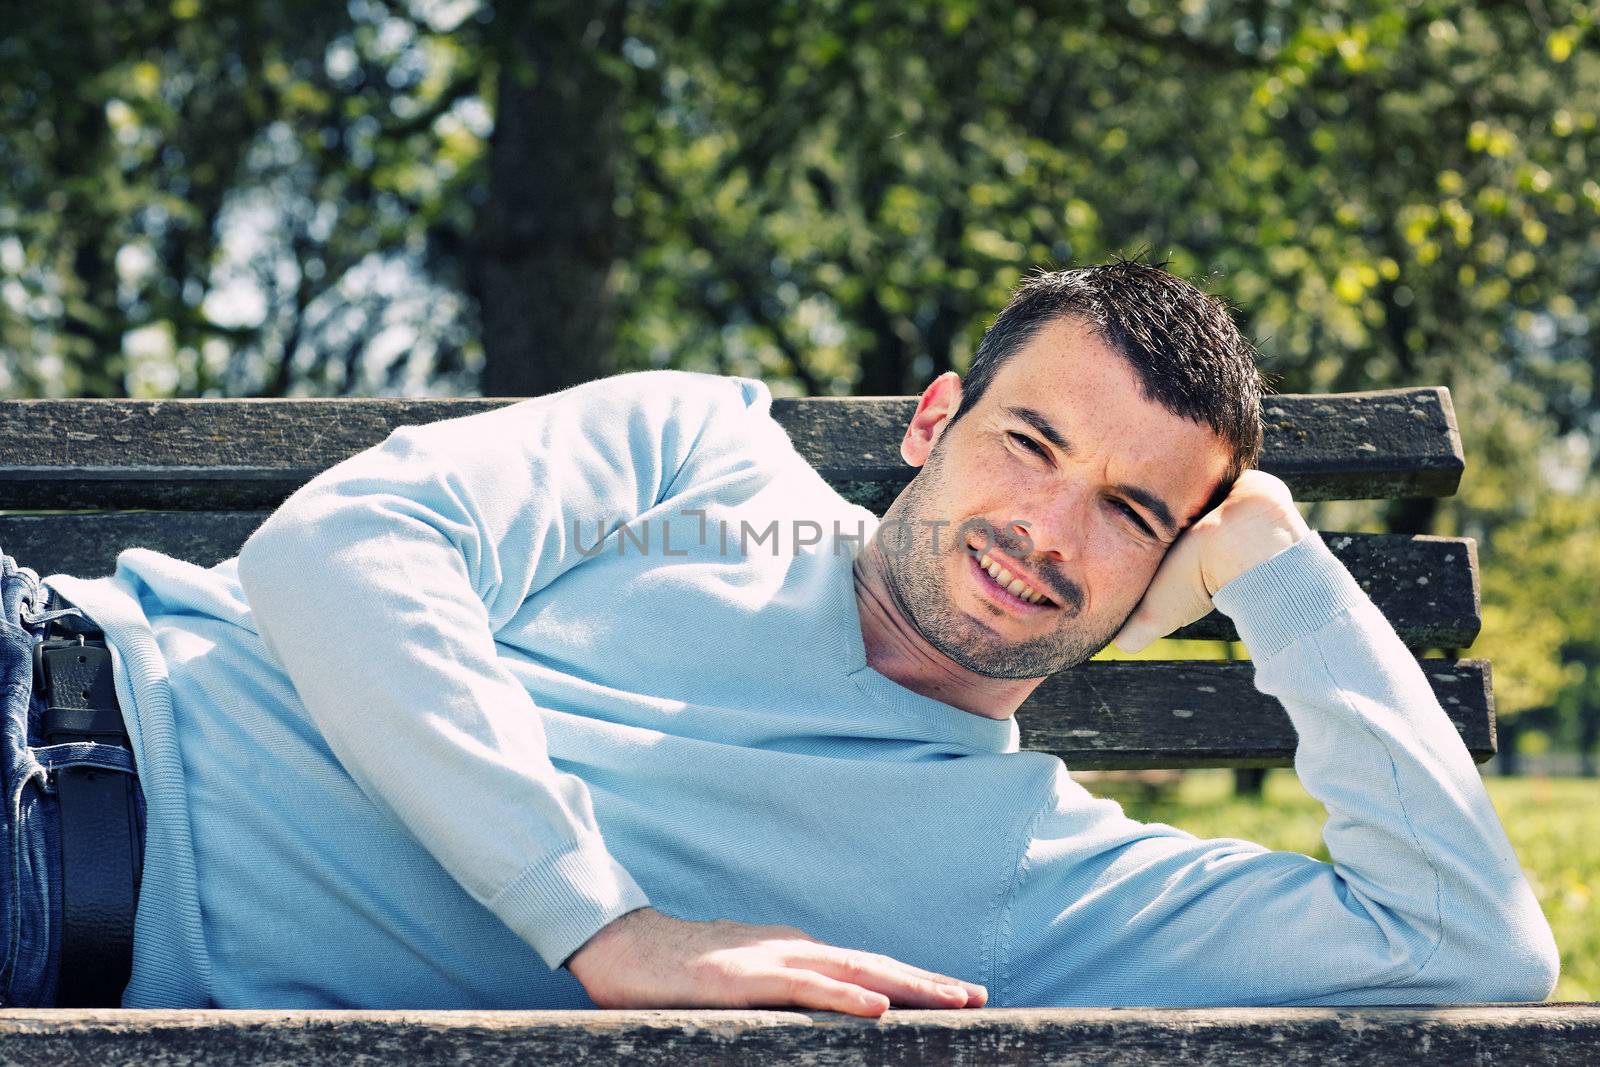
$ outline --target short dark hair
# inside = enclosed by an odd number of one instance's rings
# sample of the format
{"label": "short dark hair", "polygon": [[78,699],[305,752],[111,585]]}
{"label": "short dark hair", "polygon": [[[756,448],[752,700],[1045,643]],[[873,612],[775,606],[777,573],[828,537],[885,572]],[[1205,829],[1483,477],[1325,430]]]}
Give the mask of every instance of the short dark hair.
{"label": "short dark hair", "polygon": [[1173,413],[1210,426],[1232,449],[1232,460],[1221,487],[1225,492],[1242,471],[1256,465],[1262,444],[1261,395],[1268,385],[1255,364],[1253,347],[1241,336],[1224,303],[1164,269],[1164,265],[1119,259],[1111,263],[1061,271],[1040,271],[1024,280],[984,336],[963,381],[962,400],[949,425],[978,403],[1002,365],[1046,324],[1063,317],[1081,318],[1129,361],[1139,377],[1144,395]]}

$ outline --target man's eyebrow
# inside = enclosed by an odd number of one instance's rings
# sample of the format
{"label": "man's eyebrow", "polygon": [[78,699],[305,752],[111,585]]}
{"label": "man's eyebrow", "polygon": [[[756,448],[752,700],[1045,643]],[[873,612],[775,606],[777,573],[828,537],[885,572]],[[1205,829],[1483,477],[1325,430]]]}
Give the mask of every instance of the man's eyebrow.
{"label": "man's eyebrow", "polygon": [[[1023,406],[1002,406],[1003,413],[1027,423],[1061,452],[1070,456],[1072,450],[1070,444],[1045,415],[1034,409]],[[1179,532],[1170,510],[1163,500],[1151,491],[1138,486],[1118,485],[1113,488],[1141,505],[1154,515],[1169,536],[1176,536]]]}
{"label": "man's eyebrow", "polygon": [[1065,438],[1043,414],[1031,408],[1019,406],[1003,406],[1002,413],[1026,422],[1058,450],[1064,454],[1070,455],[1072,451],[1071,446]]}

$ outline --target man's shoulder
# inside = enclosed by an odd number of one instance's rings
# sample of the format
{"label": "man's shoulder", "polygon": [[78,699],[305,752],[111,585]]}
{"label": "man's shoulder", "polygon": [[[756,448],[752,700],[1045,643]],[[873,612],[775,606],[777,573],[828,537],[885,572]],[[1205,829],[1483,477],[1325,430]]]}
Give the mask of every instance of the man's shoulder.
{"label": "man's shoulder", "polygon": [[772,397],[769,387],[762,380],[738,375],[727,375],[671,368],[660,368],[622,372],[576,385],[562,391],[574,400],[590,401],[603,405],[658,407],[683,412],[704,410],[708,406],[753,409],[762,414],[770,413]]}
{"label": "man's shoulder", "polygon": [[756,378],[668,368],[621,372],[458,418],[397,428],[385,445],[407,462],[437,460],[473,466],[501,462],[520,455],[539,456],[566,464],[583,463],[599,475],[653,478],[658,501],[694,485],[726,480],[725,491],[734,495],[782,479],[791,501],[810,500],[836,507],[845,502],[816,469],[772,411],[774,397],[766,383]]}
{"label": "man's shoulder", "polygon": [[774,479],[784,471],[801,470],[805,477],[816,480],[817,476],[796,448],[785,427],[772,416],[773,396],[767,383],[753,377],[664,368],[619,373],[572,387],[566,406],[595,417],[578,417],[578,424],[607,423],[670,463],[676,472],[666,479],[673,491],[697,482],[731,477],[743,485],[752,477]]}
{"label": "man's shoulder", "polygon": [[617,373],[459,417],[397,428],[391,435],[396,447],[412,445],[440,454],[480,451],[486,442],[511,447],[547,448],[553,440],[583,441],[610,453],[672,451],[680,445],[699,440],[709,428],[730,427],[735,435],[749,433],[753,424],[770,423],[771,393],[765,383],[748,377],[664,368]]}

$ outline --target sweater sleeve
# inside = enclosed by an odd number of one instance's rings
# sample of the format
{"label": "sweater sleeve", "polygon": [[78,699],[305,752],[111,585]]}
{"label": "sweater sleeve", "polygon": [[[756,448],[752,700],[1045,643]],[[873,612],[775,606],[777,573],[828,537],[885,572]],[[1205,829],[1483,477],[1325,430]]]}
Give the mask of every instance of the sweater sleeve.
{"label": "sweater sleeve", "polygon": [[[739,420],[771,404],[765,385],[749,379],[664,370],[618,375],[469,416],[394,430],[382,443],[329,468],[296,492],[251,535],[238,557],[238,575],[264,646],[279,660],[333,753],[369,798],[395,815],[464,889],[534,948],[553,970],[610,920],[649,903],[647,895],[610,853],[598,829],[586,783],[552,766],[538,706],[497,656],[495,635],[532,595],[595,554],[597,529],[608,536],[664,501],[717,460],[697,445],[711,420]],[[738,432],[706,436],[737,442]]]}
{"label": "sweater sleeve", "polygon": [[1328,812],[1323,834],[1331,863],[1230,838],[1203,840],[1167,825],[1134,823],[1113,801],[1093,798],[1061,772],[1029,838],[1000,926],[1008,943],[1000,992],[1007,1005],[1087,1004],[1198,1005],[1403,1004],[1542,1000],[1554,988],[1560,961],[1551,933],[1465,746],[1410,652],[1320,537],[1312,535],[1231,581],[1213,600],[1233,620],[1254,661],[1256,687],[1281,701],[1299,736],[1294,764],[1301,782]]}

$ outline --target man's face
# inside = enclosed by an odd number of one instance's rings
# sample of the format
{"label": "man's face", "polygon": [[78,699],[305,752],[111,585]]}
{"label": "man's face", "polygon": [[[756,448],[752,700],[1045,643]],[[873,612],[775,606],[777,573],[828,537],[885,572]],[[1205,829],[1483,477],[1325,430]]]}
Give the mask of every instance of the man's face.
{"label": "man's face", "polygon": [[[952,373],[940,377],[926,390],[901,448],[908,461],[923,467],[884,516],[883,540],[889,588],[901,610],[930,644],[973,673],[996,678],[1039,678],[1079,664],[1107,645],[1134,609],[1179,530],[1195,520],[1227,470],[1230,449],[1209,427],[1173,414],[1140,394],[1139,378],[1125,359],[1077,319],[1064,318],[1045,325],[1003,364],[976,407],[949,426],[959,401],[959,379]],[[984,555],[1054,603],[1036,606],[1002,592],[979,562]]]}

